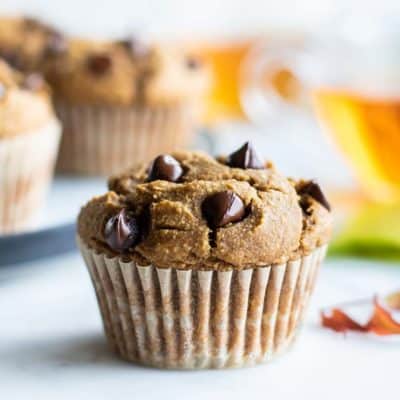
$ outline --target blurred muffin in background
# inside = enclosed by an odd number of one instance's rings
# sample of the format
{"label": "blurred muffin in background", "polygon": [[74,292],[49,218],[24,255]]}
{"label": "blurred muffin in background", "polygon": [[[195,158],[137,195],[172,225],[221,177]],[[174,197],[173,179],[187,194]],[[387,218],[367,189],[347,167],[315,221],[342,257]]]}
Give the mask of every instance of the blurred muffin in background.
{"label": "blurred muffin in background", "polygon": [[0,207],[0,234],[14,232],[24,229],[32,225],[34,216],[42,204],[52,176],[57,152],[61,129],[52,109],[49,90],[41,75],[37,73],[32,73],[24,75],[10,68],[4,61],[0,61]]}
{"label": "blurred muffin in background", "polygon": [[29,72],[39,70],[43,60],[54,56],[65,51],[67,47],[67,39],[63,34],[53,27],[36,19],[27,17],[0,17],[0,57],[4,59],[13,67],[25,72]]}
{"label": "blurred muffin in background", "polygon": [[54,91],[55,108],[63,124],[64,131],[58,166],[60,171],[79,174],[108,175],[122,170],[135,162],[147,160],[158,154],[185,147],[190,143],[201,113],[202,98],[206,91],[209,78],[207,70],[198,59],[189,56],[179,48],[165,45],[149,45],[133,39],[118,41],[95,41],[72,39],[69,43],[67,50],[44,60],[43,71]]}

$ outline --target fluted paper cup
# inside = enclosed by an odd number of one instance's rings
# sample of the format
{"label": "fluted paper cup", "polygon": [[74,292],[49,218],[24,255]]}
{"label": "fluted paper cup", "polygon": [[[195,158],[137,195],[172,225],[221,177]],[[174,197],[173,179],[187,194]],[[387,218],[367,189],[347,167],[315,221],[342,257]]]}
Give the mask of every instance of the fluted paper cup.
{"label": "fluted paper cup", "polygon": [[78,174],[91,175],[110,175],[123,171],[133,164],[138,162],[147,161],[160,154],[187,147],[192,140],[195,128],[195,108],[188,104],[177,104],[169,106],[134,106],[130,107],[87,105],[74,105],[58,100],[55,104],[56,111],[63,125],[64,130],[57,167],[58,171]]}
{"label": "fluted paper cup", "polygon": [[302,321],[315,281],[318,269],[326,251],[326,246],[319,247],[311,254],[300,259],[283,264],[244,270],[214,271],[163,269],[150,265],[140,266],[133,262],[125,262],[119,257],[110,258],[91,249],[78,238],[78,243],[87,266],[96,292],[106,335],[111,346],[122,358],[134,362],[161,368],[193,369],[198,368],[222,368],[246,366],[268,361],[291,344]]}
{"label": "fluted paper cup", "polygon": [[53,175],[54,167],[60,138],[61,128],[58,121],[54,120],[37,131],[20,134],[16,137],[0,139],[0,234],[14,233],[34,226],[36,215],[42,206]]}

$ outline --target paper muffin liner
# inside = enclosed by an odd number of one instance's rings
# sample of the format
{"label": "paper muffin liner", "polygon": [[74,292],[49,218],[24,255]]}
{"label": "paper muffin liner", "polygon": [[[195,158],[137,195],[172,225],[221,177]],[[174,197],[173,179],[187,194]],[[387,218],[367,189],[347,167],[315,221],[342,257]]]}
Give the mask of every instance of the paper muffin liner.
{"label": "paper muffin liner", "polygon": [[74,105],[58,100],[55,104],[56,111],[63,125],[64,130],[57,167],[59,171],[64,172],[89,175],[110,175],[124,170],[135,163],[149,160],[160,154],[187,147],[193,137],[196,119],[194,109],[191,104],[177,104],[169,106],[136,106],[128,107],[89,105]]}
{"label": "paper muffin liner", "polygon": [[0,139],[0,234],[13,233],[34,226],[35,216],[43,204],[53,173],[60,138],[61,128],[57,121],[53,120],[43,128],[35,131],[17,135],[16,137]]}
{"label": "paper muffin liner", "polygon": [[317,272],[326,252],[326,245],[318,248],[311,254],[297,260],[282,264],[238,271],[210,271],[163,269],[152,266],[140,266],[133,262],[124,262],[120,257],[110,258],[89,248],[78,237],[78,243],[87,266],[95,289],[106,335],[110,346],[125,360],[161,368],[187,369],[202,368],[222,368],[246,366],[268,361],[291,344],[300,325],[316,280]]}

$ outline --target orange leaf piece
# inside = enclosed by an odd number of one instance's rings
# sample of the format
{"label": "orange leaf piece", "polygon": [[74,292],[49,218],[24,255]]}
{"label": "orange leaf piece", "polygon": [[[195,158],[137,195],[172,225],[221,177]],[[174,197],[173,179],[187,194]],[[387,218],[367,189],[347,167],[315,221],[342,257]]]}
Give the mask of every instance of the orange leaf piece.
{"label": "orange leaf piece", "polygon": [[[394,311],[398,310],[398,307],[393,307],[394,304],[398,305],[398,293],[395,293],[385,298],[393,300],[387,302],[387,307],[381,304],[376,297],[372,300],[373,310],[372,314],[367,323],[361,324],[356,321],[347,314],[343,309],[344,307],[352,305],[351,303],[343,304],[342,307],[335,307],[326,311],[321,311],[321,320],[322,326],[333,330],[337,332],[341,332],[354,331],[368,333],[373,333],[380,336],[389,335],[400,334],[400,321],[396,321],[393,316]],[[366,301],[362,303],[366,304],[371,304],[371,300]]]}
{"label": "orange leaf piece", "polygon": [[378,335],[385,335],[400,334],[400,323],[396,322],[393,318],[390,312],[380,304],[376,298],[374,300],[374,311],[372,316],[366,326],[367,331],[372,332]]}
{"label": "orange leaf piece", "polygon": [[337,332],[346,332],[349,330],[354,331],[358,331],[362,332],[366,329],[361,325],[359,324],[338,308],[334,308],[329,311],[329,313],[321,312],[321,318],[323,326],[331,329]]}

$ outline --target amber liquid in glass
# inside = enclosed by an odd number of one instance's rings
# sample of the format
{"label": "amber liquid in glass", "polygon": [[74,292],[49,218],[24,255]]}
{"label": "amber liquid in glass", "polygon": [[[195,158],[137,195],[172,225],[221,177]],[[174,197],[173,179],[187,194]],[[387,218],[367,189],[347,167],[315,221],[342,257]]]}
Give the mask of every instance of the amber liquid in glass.
{"label": "amber liquid in glass", "polygon": [[[258,42],[261,38],[248,38],[246,39],[234,39],[222,41],[191,43],[187,44],[187,49],[191,54],[199,56],[210,68],[213,79],[211,89],[206,99],[206,112],[204,118],[204,122],[211,124],[228,119],[245,119],[246,117],[241,104],[241,67],[246,57],[251,50]],[[262,83],[267,87],[272,86],[278,95],[287,101],[292,102],[298,96],[299,84],[295,79],[293,74],[285,68],[275,65],[273,71],[266,71],[265,76]],[[288,43],[295,43],[300,40],[296,37],[290,39],[286,39]],[[274,38],[269,39],[265,38],[263,40],[274,40]]]}
{"label": "amber liquid in glass", "polygon": [[221,43],[196,43],[189,46],[191,53],[199,56],[211,68],[212,78],[212,86],[206,99],[206,112],[204,118],[205,122],[211,124],[218,121],[226,119],[242,119],[244,116],[240,101],[239,92],[240,90],[239,85],[240,67],[246,55],[253,44],[253,40],[239,40],[225,41]]}
{"label": "amber liquid in glass", "polygon": [[400,98],[373,97],[334,89],[321,88],[314,91],[313,97],[318,115],[324,127],[332,134],[334,139],[342,150],[356,172],[370,197],[379,201],[400,200]]}

